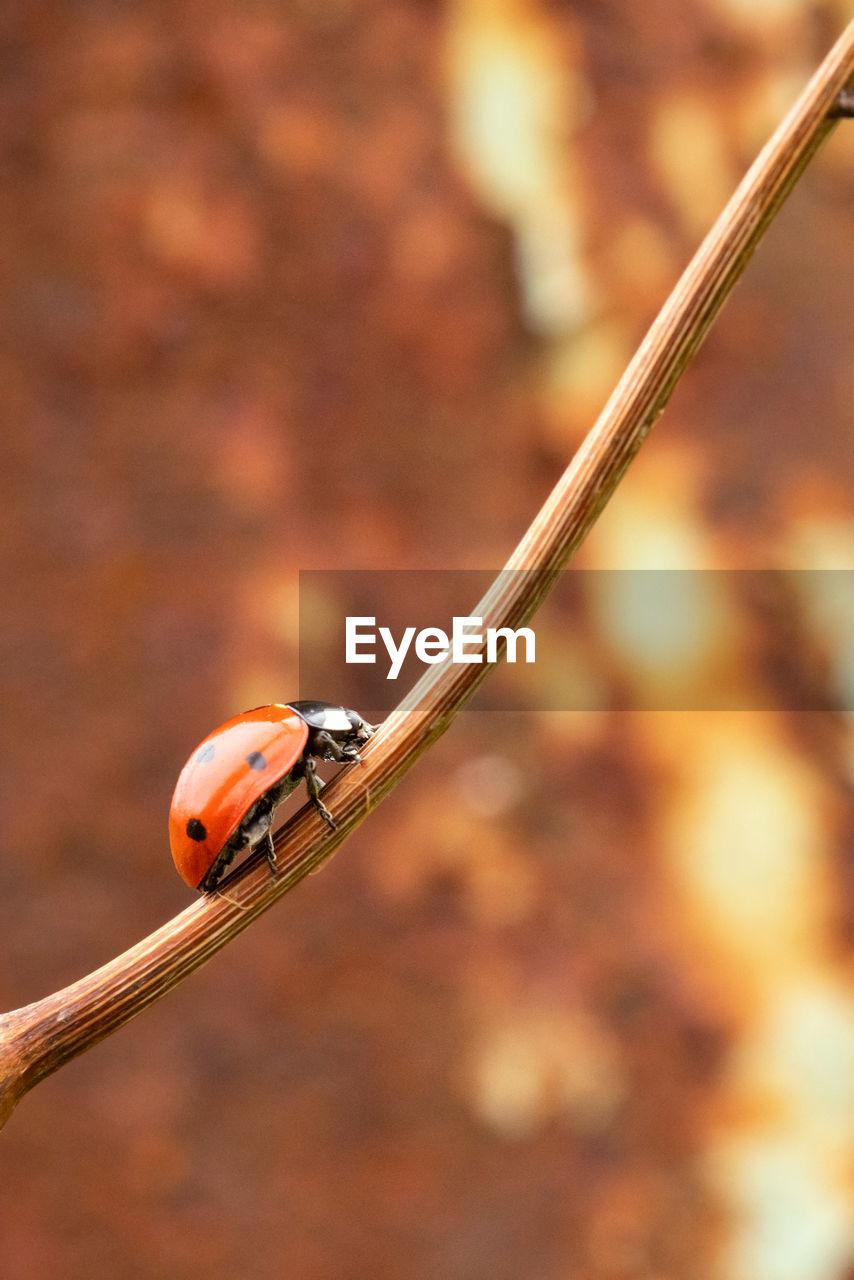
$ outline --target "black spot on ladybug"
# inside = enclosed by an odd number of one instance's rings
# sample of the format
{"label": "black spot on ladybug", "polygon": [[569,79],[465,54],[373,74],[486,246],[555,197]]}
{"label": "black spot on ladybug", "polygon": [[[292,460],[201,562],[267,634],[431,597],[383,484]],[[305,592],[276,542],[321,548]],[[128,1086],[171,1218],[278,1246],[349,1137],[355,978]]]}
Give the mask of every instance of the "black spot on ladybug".
{"label": "black spot on ladybug", "polygon": [[265,757],[260,751],[254,751],[245,758],[251,769],[260,771],[267,768],[267,762]]}
{"label": "black spot on ladybug", "polygon": [[196,758],[197,762],[205,763],[211,761],[215,755],[215,744],[211,742],[205,745],[198,753]]}
{"label": "black spot on ladybug", "polygon": [[206,839],[207,835],[206,827],[197,818],[192,818],[188,820],[186,827],[186,833],[189,838],[195,841],[200,842]]}

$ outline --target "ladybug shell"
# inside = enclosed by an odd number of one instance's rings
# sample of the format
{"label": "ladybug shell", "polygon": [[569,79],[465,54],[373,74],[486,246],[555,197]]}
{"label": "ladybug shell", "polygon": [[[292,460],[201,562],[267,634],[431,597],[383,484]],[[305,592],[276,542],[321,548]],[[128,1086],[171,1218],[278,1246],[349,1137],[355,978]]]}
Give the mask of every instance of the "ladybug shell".
{"label": "ladybug shell", "polygon": [[176,869],[189,886],[197,888],[225,844],[253,804],[290,771],[302,755],[309,733],[308,724],[295,712],[280,703],[249,710],[225,722],[201,742],[180,773],[173,797],[169,817],[170,846]]}

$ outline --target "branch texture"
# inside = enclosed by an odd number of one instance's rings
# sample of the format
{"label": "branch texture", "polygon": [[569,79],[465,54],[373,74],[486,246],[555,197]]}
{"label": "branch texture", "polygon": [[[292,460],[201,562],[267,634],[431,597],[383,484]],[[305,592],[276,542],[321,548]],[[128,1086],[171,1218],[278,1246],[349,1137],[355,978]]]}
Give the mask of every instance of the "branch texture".
{"label": "branch texture", "polygon": [[[489,591],[473,612],[483,618],[484,627],[519,627],[530,619],[610,498],[780,206],[839,115],[840,93],[854,75],[854,22],[841,37],[746,176],[666,302],[589,435]],[[43,1000],[0,1017],[0,1125],[5,1121],[22,1095],[38,1081],[130,1020],[204,963],[333,852],[447,727],[488,673],[489,665],[454,665],[446,661],[431,668],[385,722],[365,752],[365,767],[346,771],[329,786],[340,829],[331,833],[307,805],[278,835],[275,850],[280,874],[273,880],[263,859],[254,855],[229,878],[223,891],[200,899],[167,924],[100,969]]]}

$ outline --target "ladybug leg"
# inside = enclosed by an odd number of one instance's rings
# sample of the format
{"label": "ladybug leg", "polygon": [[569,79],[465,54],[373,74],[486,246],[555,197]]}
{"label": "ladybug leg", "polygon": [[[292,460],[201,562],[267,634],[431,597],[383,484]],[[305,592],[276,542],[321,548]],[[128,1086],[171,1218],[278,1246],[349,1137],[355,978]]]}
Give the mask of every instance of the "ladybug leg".
{"label": "ladybug leg", "polygon": [[320,729],[314,732],[309,753],[322,759],[344,762],[346,758],[341,748],[334,738],[324,730]]}
{"label": "ladybug leg", "polygon": [[246,842],[252,845],[253,849],[263,852],[274,878],[278,873],[271,830],[274,809],[277,801],[275,796],[269,795],[256,805],[253,821],[245,830]]}
{"label": "ladybug leg", "polygon": [[322,759],[331,760],[343,764],[362,763],[361,758],[353,744],[342,745],[326,732],[320,729],[315,735],[311,753]]}
{"label": "ladybug leg", "polygon": [[271,832],[269,828],[262,843],[261,848],[265,856],[271,871],[275,878],[278,874],[278,869],[276,861],[275,850]]}
{"label": "ladybug leg", "polygon": [[320,799],[320,790],[324,784],[317,774],[314,760],[309,756],[304,763],[304,774],[306,785],[310,800],[320,815],[332,830],[337,830],[337,826],[331,814]]}
{"label": "ladybug leg", "polygon": [[832,118],[849,118],[854,117],[854,91],[843,89],[839,94],[836,99],[828,114]]}

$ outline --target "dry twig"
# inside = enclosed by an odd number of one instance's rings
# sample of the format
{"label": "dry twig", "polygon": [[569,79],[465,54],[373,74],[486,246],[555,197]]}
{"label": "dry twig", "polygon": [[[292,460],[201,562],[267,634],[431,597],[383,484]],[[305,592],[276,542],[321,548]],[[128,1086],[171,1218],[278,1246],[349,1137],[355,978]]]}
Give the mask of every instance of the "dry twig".
{"label": "dry twig", "polygon": [[[841,37],[746,176],[664,306],[591,432],[475,613],[483,617],[484,626],[517,628],[529,620],[609,499],[781,204],[840,114],[849,114],[850,94],[842,91],[854,74],[854,22]],[[365,754],[365,768],[347,771],[330,785],[340,830],[330,833],[310,807],[305,808],[277,835],[276,852],[280,873],[274,881],[261,857],[250,858],[229,881],[227,891],[200,899],[166,925],[97,971],[43,1000],[0,1017],[0,1125],[5,1121],[22,1095],[38,1081],[130,1020],[207,960],[334,851],[417,759],[446,729],[489,670],[488,665],[455,665],[445,662],[431,668],[383,725]]]}

